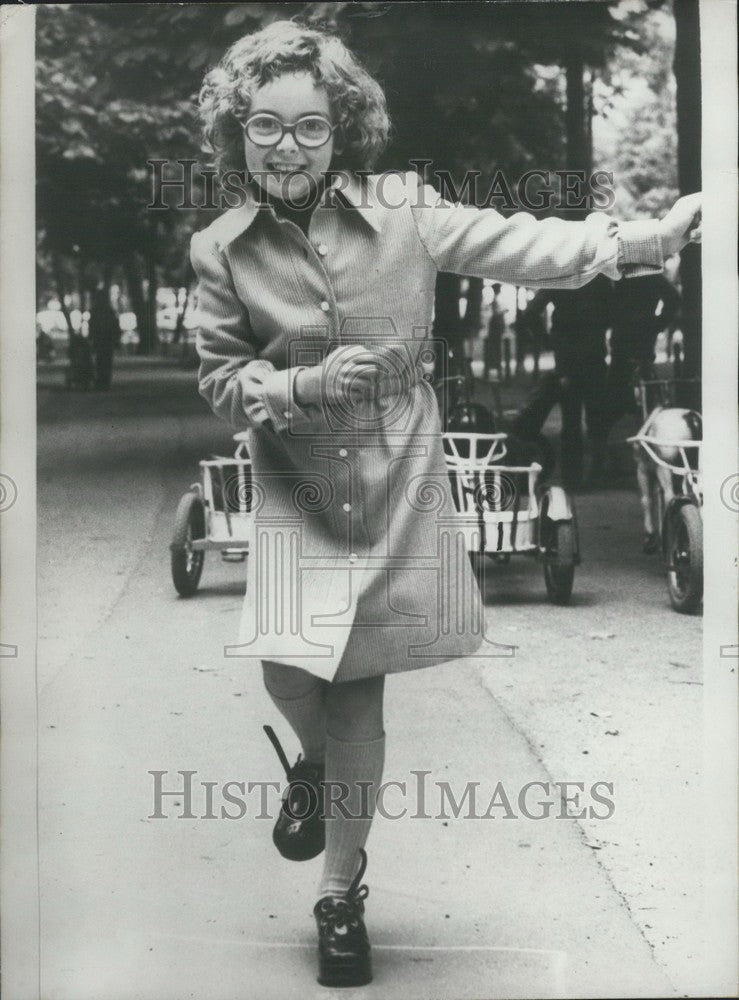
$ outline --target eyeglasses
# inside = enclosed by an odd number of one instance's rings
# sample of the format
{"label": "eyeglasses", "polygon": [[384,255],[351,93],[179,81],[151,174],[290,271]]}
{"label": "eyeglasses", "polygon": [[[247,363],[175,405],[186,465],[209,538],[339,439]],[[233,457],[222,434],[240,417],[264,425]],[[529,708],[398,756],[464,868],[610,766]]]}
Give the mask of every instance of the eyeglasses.
{"label": "eyeglasses", "polygon": [[335,129],[327,119],[320,115],[305,115],[292,124],[283,123],[273,115],[265,113],[258,113],[249,118],[244,125],[244,131],[249,140],[257,146],[268,147],[280,144],[286,132],[290,134],[299,146],[310,148],[319,148],[327,143]]}

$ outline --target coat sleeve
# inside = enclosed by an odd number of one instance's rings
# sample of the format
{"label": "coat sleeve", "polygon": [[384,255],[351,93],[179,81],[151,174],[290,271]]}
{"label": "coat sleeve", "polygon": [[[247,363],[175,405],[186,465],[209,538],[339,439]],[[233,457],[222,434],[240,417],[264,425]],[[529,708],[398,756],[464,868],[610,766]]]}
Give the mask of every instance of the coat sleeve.
{"label": "coat sleeve", "polygon": [[480,208],[454,203],[442,198],[430,185],[422,184],[417,174],[408,176],[408,195],[420,239],[438,270],[532,287],[553,288],[578,288],[601,273],[617,281],[620,277],[660,273],[663,268],[663,253],[658,221],[617,222],[598,211],[579,223],[555,219],[539,220],[523,211],[506,218],[492,208]]}
{"label": "coat sleeve", "polygon": [[206,399],[215,414],[237,431],[252,428],[271,428],[276,431],[283,431],[291,424],[309,422],[315,419],[310,407],[298,407],[293,398],[293,382],[299,368],[277,371],[271,361],[257,357],[257,349],[247,309],[237,294],[228,263],[204,233],[195,233],[191,239],[190,257],[198,282],[198,326],[196,344],[200,362],[198,378],[200,394]]}

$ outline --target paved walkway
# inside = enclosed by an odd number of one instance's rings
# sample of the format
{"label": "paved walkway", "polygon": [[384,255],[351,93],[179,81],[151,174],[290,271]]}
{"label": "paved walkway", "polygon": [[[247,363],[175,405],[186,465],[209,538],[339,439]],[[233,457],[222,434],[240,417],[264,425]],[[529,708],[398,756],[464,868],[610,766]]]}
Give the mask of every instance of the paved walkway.
{"label": "paved walkway", "polygon": [[[293,746],[255,674],[221,653],[234,638],[241,604],[243,568],[208,557],[200,593],[190,601],[176,598],[169,578],[168,545],[176,500],[195,476],[198,459],[228,446],[228,435],[196,399],[193,373],[122,365],[112,394],[70,395],[50,383],[39,399],[39,641],[42,995],[57,1000],[236,1000],[330,995],[315,983],[313,906],[320,861],[293,866],[276,855],[253,793],[243,819],[182,819],[183,795],[167,798],[164,819],[153,819],[154,771],[165,771],[165,789],[183,791],[180,771],[193,771],[192,811],[199,818],[208,813],[204,782],[213,782],[216,815],[226,781],[279,782],[283,775],[260,726],[269,720]],[[629,493],[613,491],[579,500],[589,548],[571,609],[547,605],[539,566],[524,560],[496,572],[488,593],[489,626],[496,639],[518,645],[517,657],[478,664],[459,662],[388,679],[386,779],[414,783],[412,772],[429,771],[429,782],[448,782],[457,798],[469,782],[478,782],[483,813],[499,781],[514,805],[515,820],[496,807],[490,819],[441,818],[431,799],[430,818],[377,819],[369,841],[367,922],[374,948],[375,982],[356,994],[367,999],[664,996],[687,992],[686,968],[675,957],[693,947],[701,909],[689,874],[677,866],[697,833],[688,822],[673,857],[657,854],[661,884],[683,884],[665,908],[653,905],[659,928],[680,928],[672,949],[650,938],[634,879],[645,893],[646,852],[658,851],[668,808],[640,827],[643,799],[615,794],[619,829],[555,816],[537,822],[519,814],[517,792],[532,781],[622,779],[629,771],[661,783],[666,801],[682,793],[666,760],[694,764],[687,728],[700,725],[695,687],[674,688],[671,702],[660,701],[671,671],[649,677],[649,663],[662,663],[674,644],[691,671],[699,665],[700,621],[671,614],[658,567],[641,563],[636,499]],[[620,738],[592,732],[592,710],[619,714]],[[617,657],[634,656],[632,613],[645,624],[641,660],[620,673]],[[663,730],[652,740],[655,719],[666,712],[680,743],[657,753]],[[629,705],[637,669],[655,713]],[[418,806],[388,794],[388,809]],[[597,666],[596,648],[607,650],[608,671]],[[674,640],[661,640],[654,623],[671,628]],[[647,847],[628,842],[635,826]],[[615,633],[612,639],[591,639],[594,631]],[[590,700],[570,711],[584,691]]]}

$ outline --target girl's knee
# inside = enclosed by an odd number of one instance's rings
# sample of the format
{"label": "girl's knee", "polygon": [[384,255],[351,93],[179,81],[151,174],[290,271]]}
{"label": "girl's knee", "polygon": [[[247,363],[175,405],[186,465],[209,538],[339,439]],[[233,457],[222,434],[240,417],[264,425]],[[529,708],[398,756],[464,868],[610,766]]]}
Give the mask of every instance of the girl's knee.
{"label": "girl's knee", "polygon": [[382,704],[384,688],[384,675],[360,680],[334,683],[328,688],[327,698],[338,707],[344,706]]}
{"label": "girl's knee", "polygon": [[262,661],[263,677],[265,687],[269,693],[279,698],[292,699],[301,697],[307,694],[322,682],[319,678],[300,668],[268,661]]}
{"label": "girl's knee", "polygon": [[368,741],[381,737],[384,731],[383,712],[384,676],[372,678],[329,684],[326,693],[327,729],[334,738],[351,741]]}

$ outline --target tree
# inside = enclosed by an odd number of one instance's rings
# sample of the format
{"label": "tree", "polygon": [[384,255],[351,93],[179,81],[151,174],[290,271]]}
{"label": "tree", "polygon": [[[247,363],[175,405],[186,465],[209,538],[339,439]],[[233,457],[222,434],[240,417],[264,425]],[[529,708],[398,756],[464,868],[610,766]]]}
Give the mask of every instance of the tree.
{"label": "tree", "polygon": [[[697,0],[673,0],[676,29],[674,69],[677,86],[678,177],[681,195],[701,190],[701,100],[699,8]],[[682,309],[682,326],[685,350],[685,374],[700,378],[702,360],[701,329],[702,295],[700,246],[688,245],[681,254]]]}
{"label": "tree", "polygon": [[48,5],[39,10],[37,37],[37,210],[42,242],[54,264],[55,282],[63,303],[65,290],[63,258],[73,257],[79,264],[75,285],[81,301],[89,287],[101,281],[108,283],[115,267],[122,269],[138,321],[141,351],[148,352],[154,341],[159,237],[176,226],[177,216],[171,212],[155,219],[146,206],[152,201],[146,159],[159,155],[166,158],[189,142],[196,123],[191,102],[185,99],[144,102],[128,96],[126,88],[115,88],[112,69],[119,40],[104,19],[105,7],[75,5],[58,8]]}
{"label": "tree", "polygon": [[[617,52],[609,68],[610,93],[607,97],[604,112],[618,114],[618,105],[631,98],[627,113],[617,121],[601,152],[602,164],[611,163],[619,182],[619,195],[624,214],[653,217],[664,215],[679,194],[692,193],[701,189],[701,99],[699,6],[697,0],[647,0],[649,15],[642,20],[643,47],[649,55]],[[681,254],[680,274],[682,289],[682,328],[685,352],[685,374],[694,377],[701,376],[701,256],[699,247],[690,245]],[[637,87],[641,87],[641,96],[634,96]]]}
{"label": "tree", "polygon": [[595,95],[595,167],[613,172],[618,214],[626,218],[655,218],[665,213],[678,197],[677,156],[676,89],[672,66],[675,35],[674,21],[669,11],[654,8],[643,18],[641,28],[642,52],[618,47],[598,77]]}
{"label": "tree", "polygon": [[[297,16],[311,23],[327,25],[343,35],[385,87],[396,131],[380,169],[408,169],[412,160],[428,159],[436,171],[447,172],[447,194],[455,187],[463,200],[476,194],[462,183],[468,171],[479,171],[478,198],[500,174],[512,183],[528,168],[587,167],[589,159],[590,76],[618,46],[640,47],[639,19],[612,3],[335,3],[41,5],[38,12],[38,212],[44,260],[74,261],[77,284],[125,271],[145,350],[154,338],[155,287],[160,281],[179,282],[186,269],[188,234],[209,219],[211,212],[173,208],[152,213],[149,159],[196,159],[199,142],[195,98],[204,73],[233,41],[272,19]],[[568,103],[556,76],[542,72],[542,65],[560,67],[568,82]],[[458,302],[459,283],[449,279],[439,291]]]}
{"label": "tree", "polygon": [[[428,161],[427,179],[448,196],[458,193],[460,200],[483,201],[501,176],[511,189],[526,170],[547,163],[554,168],[560,166],[562,143],[561,112],[554,92],[540,86],[540,79],[528,52],[516,43],[511,30],[512,9],[521,5],[473,3],[458,4],[318,4],[310,13],[342,32],[373,74],[384,84],[395,135],[381,166],[387,169],[408,169],[415,162]],[[461,359],[463,338],[480,330],[481,281],[471,280],[464,322],[459,320],[460,280],[457,275],[443,275],[437,281],[435,335],[446,338],[456,359]],[[465,185],[465,179],[476,171],[476,184]],[[512,208],[492,201],[505,213]]]}
{"label": "tree", "polygon": [[613,53],[622,49],[639,51],[642,47],[642,15],[636,10],[625,16],[620,4],[611,0],[596,2],[566,2],[558,5],[554,16],[550,4],[516,5],[515,31],[517,43],[537,61],[563,67],[565,78],[566,169],[590,173],[592,169],[592,103],[591,80],[594,71],[603,71]]}
{"label": "tree", "polygon": [[429,158],[457,184],[471,167],[479,168],[486,183],[498,168],[520,172],[558,144],[555,108],[550,96],[537,90],[530,64],[505,37],[505,16],[491,5],[334,3],[314,4],[137,5],[45,6],[40,9],[38,40],[39,72],[39,217],[46,242],[68,257],[77,245],[83,257],[103,267],[122,266],[146,349],[152,336],[153,290],[167,237],[184,223],[196,229],[195,215],[164,213],[152,224],[143,164],[154,156],[172,160],[192,154],[197,130],[193,101],[204,72],[237,37],[277,17],[301,15],[311,23],[327,24],[345,36],[386,84],[397,137],[382,166],[408,168],[412,158]]}

